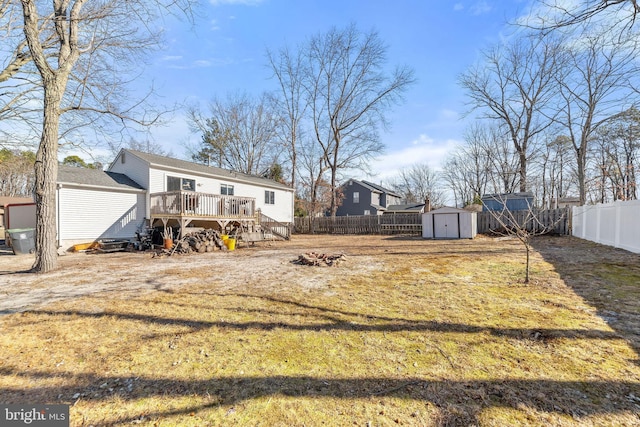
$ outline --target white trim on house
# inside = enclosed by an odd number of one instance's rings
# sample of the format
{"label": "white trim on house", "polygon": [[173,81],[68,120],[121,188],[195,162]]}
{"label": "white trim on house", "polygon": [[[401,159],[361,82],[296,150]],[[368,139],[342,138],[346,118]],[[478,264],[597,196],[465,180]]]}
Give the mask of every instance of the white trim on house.
{"label": "white trim on house", "polygon": [[[149,218],[150,194],[165,192],[167,175],[196,180],[196,191],[213,194],[220,194],[220,184],[234,184],[234,196],[256,198],[256,209],[260,209],[262,213],[282,223],[293,223],[294,191],[291,187],[269,179],[245,174],[177,159],[131,150],[123,149],[109,167],[110,171],[122,173],[128,176],[147,190],[147,216]],[[265,204],[264,189],[268,189],[275,192],[275,204]],[[125,162],[120,161],[124,154]]]}

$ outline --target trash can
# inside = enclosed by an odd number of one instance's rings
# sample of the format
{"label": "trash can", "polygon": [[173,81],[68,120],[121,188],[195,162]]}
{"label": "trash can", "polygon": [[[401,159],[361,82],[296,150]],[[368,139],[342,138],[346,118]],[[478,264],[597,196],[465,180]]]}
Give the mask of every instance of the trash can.
{"label": "trash can", "polygon": [[18,255],[25,254],[31,254],[35,252],[35,228],[25,228],[23,229],[8,229],[7,232],[11,241],[11,246],[13,249],[14,254]]}

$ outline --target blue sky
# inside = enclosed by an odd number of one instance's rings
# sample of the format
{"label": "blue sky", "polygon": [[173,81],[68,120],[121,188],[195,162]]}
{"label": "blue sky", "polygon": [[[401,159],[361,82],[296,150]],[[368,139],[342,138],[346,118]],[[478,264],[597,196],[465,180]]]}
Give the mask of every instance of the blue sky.
{"label": "blue sky", "polygon": [[[228,92],[243,91],[256,95],[276,87],[265,61],[265,49],[277,50],[287,44],[294,46],[335,26],[341,28],[354,22],[361,31],[377,30],[381,38],[388,46],[388,63],[390,67],[403,63],[413,68],[418,81],[405,95],[405,103],[395,108],[389,115],[392,128],[381,136],[387,151],[372,164],[371,173],[364,173],[359,177],[384,182],[400,168],[419,162],[438,168],[446,154],[462,141],[464,130],[471,118],[461,118],[466,110],[464,95],[457,84],[457,77],[478,59],[479,50],[497,42],[514,29],[506,24],[525,12],[530,0],[400,0],[392,1],[370,0],[209,0],[201,9],[194,25],[167,19],[166,24],[166,46],[152,57],[144,77],[145,82],[152,80],[165,102],[207,102],[214,96],[225,97]],[[153,140],[178,157],[187,157],[185,145],[198,141],[198,136],[190,134],[184,116],[178,112],[168,126],[153,130]]]}

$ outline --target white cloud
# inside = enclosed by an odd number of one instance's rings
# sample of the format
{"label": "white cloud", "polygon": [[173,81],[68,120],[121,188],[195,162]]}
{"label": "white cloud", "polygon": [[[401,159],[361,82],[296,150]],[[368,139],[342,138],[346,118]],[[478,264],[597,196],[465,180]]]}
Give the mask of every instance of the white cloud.
{"label": "white cloud", "polygon": [[212,31],[216,31],[220,30],[220,26],[218,24],[217,20],[214,19],[210,21],[210,30]]}
{"label": "white cloud", "polygon": [[479,15],[487,13],[493,8],[485,1],[478,1],[478,2],[471,6],[470,10],[473,15]]}
{"label": "white cloud", "polygon": [[184,57],[180,55],[166,55],[161,58],[162,61],[175,61],[180,60]]}
{"label": "white cloud", "polygon": [[464,9],[464,5],[461,3],[456,3],[453,8],[454,11],[460,11]]}
{"label": "white cloud", "polygon": [[411,141],[405,146],[397,150],[389,152],[377,158],[371,162],[371,174],[367,174],[363,170],[363,179],[369,179],[373,181],[385,181],[390,179],[396,175],[401,169],[409,167],[416,164],[427,164],[431,168],[435,170],[441,170],[441,166],[444,160],[449,153],[463,142],[454,139],[436,140],[425,134],[421,134],[415,140]]}

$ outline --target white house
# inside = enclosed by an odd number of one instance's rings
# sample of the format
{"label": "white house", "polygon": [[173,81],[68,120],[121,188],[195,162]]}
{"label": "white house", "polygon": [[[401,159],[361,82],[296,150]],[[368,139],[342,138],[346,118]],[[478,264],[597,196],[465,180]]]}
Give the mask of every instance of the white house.
{"label": "white house", "polygon": [[219,228],[234,224],[245,225],[264,219],[288,227],[293,221],[294,199],[293,189],[273,180],[157,155],[126,149],[122,149],[106,171],[60,166],[58,183],[58,226],[59,246],[65,249],[76,243],[108,238],[121,239],[130,239],[147,225],[172,225],[183,228],[190,226],[211,226]]}

